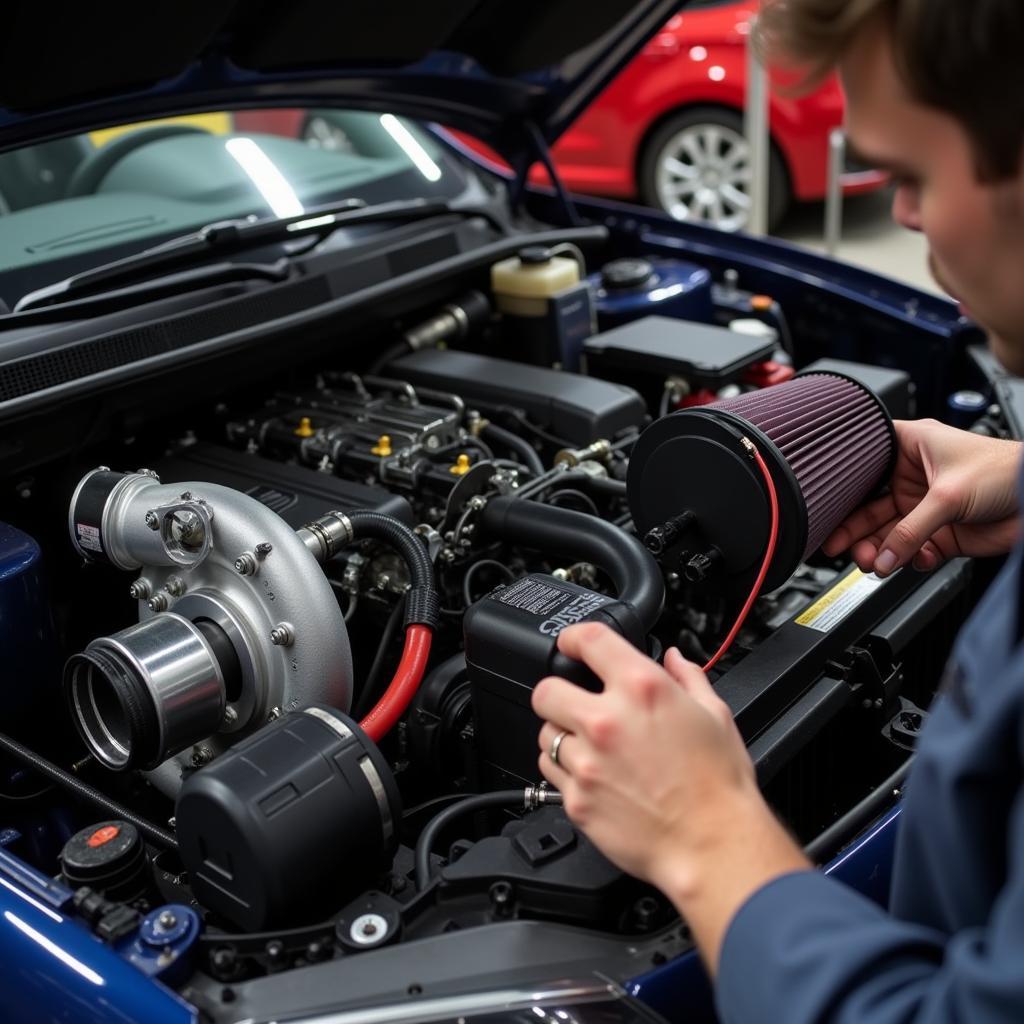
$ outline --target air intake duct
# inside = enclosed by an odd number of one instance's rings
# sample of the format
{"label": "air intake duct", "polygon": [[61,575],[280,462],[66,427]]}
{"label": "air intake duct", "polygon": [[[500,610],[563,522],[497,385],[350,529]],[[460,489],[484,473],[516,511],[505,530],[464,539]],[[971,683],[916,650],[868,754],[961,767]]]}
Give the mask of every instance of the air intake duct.
{"label": "air intake duct", "polygon": [[736,594],[751,586],[766,549],[772,517],[765,482],[743,438],[755,444],[767,464],[778,495],[780,520],[776,550],[762,590],[777,588],[890,473],[896,450],[893,422],[877,397],[862,384],[838,374],[812,372],[775,386],[660,418],[643,433],[631,455],[627,496],[638,533],[665,568]]}

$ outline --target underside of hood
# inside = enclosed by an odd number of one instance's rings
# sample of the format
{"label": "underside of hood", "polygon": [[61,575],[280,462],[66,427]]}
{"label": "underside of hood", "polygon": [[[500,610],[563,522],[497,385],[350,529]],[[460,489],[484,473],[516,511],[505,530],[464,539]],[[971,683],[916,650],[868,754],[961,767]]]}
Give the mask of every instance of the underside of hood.
{"label": "underside of hood", "polygon": [[7,0],[0,32],[0,149],[106,125],[191,110],[280,105],[341,104],[435,120],[475,134],[505,154],[520,149],[523,138],[538,132],[550,145],[685,0],[189,0],[141,5],[135,0],[53,4]]}

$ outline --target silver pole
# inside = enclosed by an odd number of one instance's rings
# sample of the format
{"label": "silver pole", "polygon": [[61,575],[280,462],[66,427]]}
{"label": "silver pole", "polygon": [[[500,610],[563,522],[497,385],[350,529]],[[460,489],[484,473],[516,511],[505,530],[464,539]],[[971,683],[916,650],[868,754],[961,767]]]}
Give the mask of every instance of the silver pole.
{"label": "silver pole", "polygon": [[827,190],[826,194],[824,240],[827,254],[833,257],[837,255],[841,239],[843,197],[841,179],[845,162],[846,139],[843,129],[834,127],[829,136],[829,152]]}
{"label": "silver pole", "polygon": [[769,134],[768,75],[752,43],[756,28],[757,19],[755,15],[750,21],[747,50],[747,82],[745,112],[745,132],[750,153],[750,173],[749,192],[751,203],[746,231],[752,234],[766,234],[768,227],[768,187],[770,138]]}

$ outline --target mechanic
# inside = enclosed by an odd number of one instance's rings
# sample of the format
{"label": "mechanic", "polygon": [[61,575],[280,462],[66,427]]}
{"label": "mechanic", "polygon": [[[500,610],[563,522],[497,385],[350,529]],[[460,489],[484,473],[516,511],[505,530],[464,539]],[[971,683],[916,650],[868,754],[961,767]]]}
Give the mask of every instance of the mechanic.
{"label": "mechanic", "polygon": [[[551,677],[535,689],[534,708],[546,722],[539,737],[541,772],[563,793],[567,813],[614,862],[665,891],[689,925],[716,984],[718,1010],[724,1021],[851,1022],[966,1021],[975,1024],[1024,1020],[1024,573],[1017,535],[1021,488],[1020,444],[976,436],[930,421],[897,423],[899,453],[890,493],[852,515],[824,545],[831,556],[849,547],[859,567],[886,575],[908,565],[924,571],[955,555],[1012,554],[959,637],[943,687],[921,736],[906,791],[888,912],[812,867],[766,805],[730,713],[699,669],[672,649],[660,667],[600,624],[572,626],[558,640],[562,652],[584,661],[604,680],[604,692],[593,694]],[[1024,3],[1007,0],[765,0],[758,39],[768,56],[821,74],[837,66],[846,91],[848,135],[862,157],[892,171],[897,185],[892,214],[899,223],[926,234],[934,277],[989,330],[992,349],[1009,371],[1024,375]]]}

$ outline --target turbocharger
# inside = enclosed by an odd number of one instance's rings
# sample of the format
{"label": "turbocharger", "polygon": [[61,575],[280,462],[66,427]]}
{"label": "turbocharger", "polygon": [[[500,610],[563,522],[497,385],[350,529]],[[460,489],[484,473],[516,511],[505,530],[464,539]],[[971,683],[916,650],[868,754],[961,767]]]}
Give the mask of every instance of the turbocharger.
{"label": "turbocharger", "polygon": [[347,630],[332,589],[320,567],[327,548],[296,532],[273,511],[249,496],[223,486],[198,482],[164,486],[152,472],[118,473],[102,467],[83,477],[72,498],[69,520],[72,541],[83,558],[141,572],[130,591],[140,604],[140,623],[94,642],[68,660],[63,679],[75,725],[94,758],[111,770],[146,769],[157,786],[172,796],[181,785],[182,768],[214,758],[240,737],[288,711],[321,702],[347,712],[352,696],[352,662]]}

